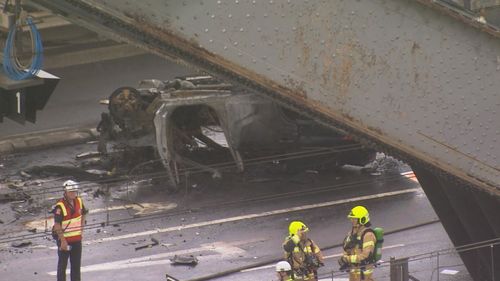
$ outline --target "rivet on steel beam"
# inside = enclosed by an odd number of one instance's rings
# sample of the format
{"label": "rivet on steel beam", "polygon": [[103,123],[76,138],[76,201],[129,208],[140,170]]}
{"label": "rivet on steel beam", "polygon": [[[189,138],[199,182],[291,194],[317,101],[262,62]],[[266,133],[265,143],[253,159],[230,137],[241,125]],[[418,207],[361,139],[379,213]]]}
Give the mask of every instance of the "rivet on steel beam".
{"label": "rivet on steel beam", "polygon": [[232,14],[228,14],[228,18],[232,18]]}
{"label": "rivet on steel beam", "polygon": [[238,42],[236,41],[232,44],[235,46],[239,45],[238,44]]}
{"label": "rivet on steel beam", "polygon": [[250,16],[249,12],[248,14],[247,12],[246,17],[249,18]]}
{"label": "rivet on steel beam", "polygon": [[206,33],[210,30],[207,28],[204,30],[205,32]]}
{"label": "rivet on steel beam", "polygon": [[235,3],[238,4],[239,4],[239,0],[235,0]]}
{"label": "rivet on steel beam", "polygon": [[215,41],[213,39],[209,39],[209,43],[213,43]]}
{"label": "rivet on steel beam", "polygon": [[272,0],[270,0],[269,3],[272,4],[275,2]]}
{"label": "rivet on steel beam", "polygon": [[226,33],[226,29],[224,28],[220,31],[222,31],[222,33]]}
{"label": "rivet on steel beam", "polygon": [[257,63],[256,59],[252,59],[252,61],[255,65],[256,61]]}
{"label": "rivet on steel beam", "polygon": [[224,46],[223,49],[226,50],[229,48],[226,46]]}
{"label": "rivet on steel beam", "polygon": [[220,0],[216,2],[218,3],[216,4],[220,5],[222,2]]}
{"label": "rivet on steel beam", "polygon": [[257,29],[258,32],[261,32],[262,29],[259,27]]}
{"label": "rivet on steel beam", "polygon": [[212,14],[211,17],[213,20],[215,18],[215,14]]}
{"label": "rivet on steel beam", "polygon": [[242,27],[238,30],[241,32],[245,31],[244,30],[244,28]]}
{"label": "rivet on steel beam", "polygon": [[264,18],[267,18],[269,16],[267,15],[269,14],[265,13],[263,14]]}
{"label": "rivet on steel beam", "polygon": [[255,2],[257,1],[253,0],[252,3],[254,5],[257,3]]}

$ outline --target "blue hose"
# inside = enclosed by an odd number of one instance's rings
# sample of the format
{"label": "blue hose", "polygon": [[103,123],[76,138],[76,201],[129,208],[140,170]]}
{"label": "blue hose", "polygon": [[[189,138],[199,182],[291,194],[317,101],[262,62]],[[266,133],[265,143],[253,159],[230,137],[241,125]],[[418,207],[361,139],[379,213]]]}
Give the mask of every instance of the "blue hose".
{"label": "blue hose", "polygon": [[3,58],[3,68],[8,77],[14,80],[22,80],[27,79],[33,77],[41,70],[43,58],[43,47],[41,37],[39,32],[36,27],[31,18],[27,18],[26,21],[30,28],[31,36],[33,47],[33,55],[32,59],[31,64],[28,69],[22,67],[15,56],[15,43],[14,43],[17,26],[15,24],[10,28],[7,39],[4,49]]}

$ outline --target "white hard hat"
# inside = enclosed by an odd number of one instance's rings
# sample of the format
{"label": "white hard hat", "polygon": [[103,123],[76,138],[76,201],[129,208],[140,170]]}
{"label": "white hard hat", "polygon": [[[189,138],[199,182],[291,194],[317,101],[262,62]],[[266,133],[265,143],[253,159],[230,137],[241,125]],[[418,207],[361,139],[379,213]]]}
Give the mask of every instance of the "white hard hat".
{"label": "white hard hat", "polygon": [[286,261],[281,261],[276,264],[276,272],[286,272],[291,271],[291,265]]}
{"label": "white hard hat", "polygon": [[63,183],[64,189],[66,191],[78,191],[79,187],[78,183],[72,180],[68,180]]}

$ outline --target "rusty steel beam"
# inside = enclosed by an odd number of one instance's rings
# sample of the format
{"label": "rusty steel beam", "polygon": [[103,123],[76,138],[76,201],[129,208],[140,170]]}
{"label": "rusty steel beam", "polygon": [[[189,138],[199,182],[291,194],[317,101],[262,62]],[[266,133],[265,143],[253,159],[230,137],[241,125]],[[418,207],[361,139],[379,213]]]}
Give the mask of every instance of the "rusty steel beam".
{"label": "rusty steel beam", "polygon": [[498,120],[500,82],[497,78],[500,70],[500,32],[492,26],[478,22],[464,14],[431,0],[310,1],[306,2],[280,1],[206,1],[192,2],[151,0],[122,2],[118,0],[35,0],[33,1],[94,30],[130,42],[160,55],[178,58],[190,65],[202,68],[216,75],[247,86],[304,112],[326,123],[343,129],[411,162],[426,163],[428,167],[457,177],[473,186],[498,196],[500,179],[498,139],[500,132]]}

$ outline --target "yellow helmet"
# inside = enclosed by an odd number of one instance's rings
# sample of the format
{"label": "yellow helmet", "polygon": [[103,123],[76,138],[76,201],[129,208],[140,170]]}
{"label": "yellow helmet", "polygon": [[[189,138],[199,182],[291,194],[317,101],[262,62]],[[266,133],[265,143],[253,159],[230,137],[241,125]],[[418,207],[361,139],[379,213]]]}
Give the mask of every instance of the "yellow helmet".
{"label": "yellow helmet", "polygon": [[308,228],[303,222],[299,221],[294,221],[290,223],[289,228],[289,234],[292,235],[297,235],[298,230],[307,231],[309,230]]}
{"label": "yellow helmet", "polygon": [[347,217],[350,219],[354,218],[357,219],[358,219],[359,224],[364,225],[370,221],[369,214],[368,210],[363,206],[357,206],[353,208]]}

